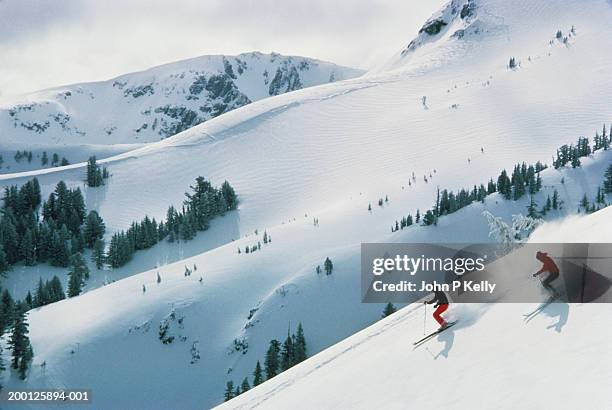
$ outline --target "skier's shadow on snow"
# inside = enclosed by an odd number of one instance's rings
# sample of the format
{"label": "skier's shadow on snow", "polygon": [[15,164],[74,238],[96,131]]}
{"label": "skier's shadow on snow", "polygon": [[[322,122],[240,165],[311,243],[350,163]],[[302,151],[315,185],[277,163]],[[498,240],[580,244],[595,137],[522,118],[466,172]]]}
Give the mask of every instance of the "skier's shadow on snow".
{"label": "skier's shadow on snow", "polygon": [[544,309],[541,313],[546,316],[553,318],[558,317],[558,321],[546,327],[548,329],[553,329],[557,332],[560,333],[565,325],[567,324],[569,313],[569,304],[567,303],[557,302],[559,303],[552,303]]}
{"label": "skier's shadow on snow", "polygon": [[440,333],[437,338],[437,341],[442,342],[445,344],[443,349],[433,357],[437,359],[441,356],[447,359],[449,354],[453,346],[455,334],[454,333],[454,329],[449,329],[444,332]]}

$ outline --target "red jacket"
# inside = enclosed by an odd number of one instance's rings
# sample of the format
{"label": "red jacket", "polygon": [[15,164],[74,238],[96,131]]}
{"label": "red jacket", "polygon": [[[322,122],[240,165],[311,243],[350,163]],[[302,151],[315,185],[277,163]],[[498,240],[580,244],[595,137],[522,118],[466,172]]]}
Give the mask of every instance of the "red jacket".
{"label": "red jacket", "polygon": [[548,256],[547,253],[543,252],[537,252],[536,257],[539,261],[543,263],[543,264],[542,268],[535,274],[540,274],[544,272],[557,273],[559,273],[559,269],[558,267],[553,260],[553,259]]}

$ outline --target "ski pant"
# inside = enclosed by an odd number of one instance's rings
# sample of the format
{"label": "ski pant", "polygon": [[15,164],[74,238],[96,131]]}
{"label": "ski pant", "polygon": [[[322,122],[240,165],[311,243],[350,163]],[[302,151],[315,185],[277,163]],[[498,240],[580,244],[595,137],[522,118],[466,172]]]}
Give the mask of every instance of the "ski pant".
{"label": "ski pant", "polygon": [[436,309],[433,314],[434,319],[438,322],[441,326],[444,325],[445,321],[441,316],[441,314],[447,310],[449,305],[447,304],[440,304]]}
{"label": "ski pant", "polygon": [[549,272],[547,277],[542,281],[543,286],[550,291],[554,293],[555,293],[555,289],[554,288],[551,284],[551,282],[555,280],[559,277],[559,273],[557,272]]}

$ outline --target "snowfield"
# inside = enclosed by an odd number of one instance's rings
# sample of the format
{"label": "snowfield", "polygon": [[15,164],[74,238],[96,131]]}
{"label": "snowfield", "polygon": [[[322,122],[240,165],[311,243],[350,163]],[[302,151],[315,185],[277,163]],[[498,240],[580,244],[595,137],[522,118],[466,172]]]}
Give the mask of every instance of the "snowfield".
{"label": "snowfield", "polygon": [[[271,408],[369,409],[438,408],[461,409],[465,408],[536,409],[609,408],[612,404],[607,388],[612,381],[612,359],[609,354],[609,333],[597,331],[597,324],[607,322],[612,312],[608,304],[579,304],[553,303],[527,325],[522,316],[534,308],[529,304],[455,304],[444,316],[459,323],[414,350],[412,343],[435,329],[429,316],[427,329],[422,325],[425,306],[418,304],[407,307],[333,346],[267,382],[218,407],[222,409]],[[612,207],[584,217],[569,218],[563,222],[545,224],[533,233],[531,242],[612,242],[612,233],[609,229]]]}
{"label": "snowfield", "polygon": [[[73,163],[83,161],[93,154],[103,158],[134,149],[134,145],[159,141],[222,114],[260,99],[312,86],[360,76],[363,71],[309,58],[252,52],[233,56],[216,55],[199,57],[163,65],[140,72],[128,74],[105,81],[68,85],[26,95],[11,103],[4,103],[0,108],[0,153],[4,158],[4,165],[0,164],[0,172],[5,173],[35,169],[41,166],[42,152],[57,153]],[[34,153],[33,161],[12,161],[15,151],[25,149]]]}
{"label": "snowfield", "polygon": [[[414,226],[392,234],[389,230],[398,218],[432,207],[437,187],[455,190],[483,183],[519,162],[549,162],[557,147],[599,130],[611,121],[612,55],[601,51],[612,47],[612,7],[608,1],[477,0],[472,14],[462,19],[461,10],[469,2],[454,0],[436,17],[450,20],[438,34],[418,34],[415,44],[365,76],[262,99],[165,139],[103,160],[112,175],[103,188],[84,188],[84,164],[0,176],[0,185],[21,184],[36,175],[46,197],[60,179],[84,190],[88,208],[100,211],[109,235],[148,215],[160,219],[169,205],[179,206],[194,178],[201,174],[217,185],[227,178],[240,196],[239,210],[226,215],[192,242],[160,245],[139,254],[122,271],[93,271],[88,293],[31,311],[28,318],[35,358],[25,383],[5,371],[3,384],[10,388],[86,386],[94,391],[93,408],[208,408],[221,403],[226,380],[240,383],[262,361],[270,338],[282,340],[302,322],[310,354],[322,353],[226,404],[230,407],[375,408],[460,408],[472,406],[512,408],[568,407],[591,402],[593,408],[612,405],[605,392],[611,380],[607,333],[594,330],[612,314],[605,305],[556,305],[525,327],[520,314],[530,310],[530,305],[457,306],[451,313],[463,321],[419,351],[411,352],[411,342],[422,336],[423,307],[409,306],[378,323],[384,306],[360,303],[360,242],[490,242],[484,209],[507,220],[514,214],[526,213],[528,198],[507,202],[497,194],[440,220],[437,227]],[[584,159],[580,168],[542,171],[544,189],[534,198],[539,205],[557,188],[564,208],[546,217],[585,229],[584,240],[608,240],[609,210],[573,220],[584,193],[592,200],[612,159],[612,150]],[[9,288],[27,290],[26,281],[37,282],[40,274],[14,269],[6,280]],[[571,228],[542,226],[533,238],[570,238]],[[265,229],[274,240],[252,255],[236,252],[260,241]],[[333,275],[316,274],[315,269],[328,256],[334,261]],[[168,328],[174,342],[164,345],[159,339],[160,326]],[[575,28],[566,44],[554,38],[558,29],[568,35]],[[512,55],[521,62],[515,70],[506,68]],[[190,277],[183,272],[195,264],[197,268]],[[390,201],[379,208],[378,199],[387,196]],[[567,322],[547,329],[559,317]],[[249,347],[234,349],[234,339]]]}

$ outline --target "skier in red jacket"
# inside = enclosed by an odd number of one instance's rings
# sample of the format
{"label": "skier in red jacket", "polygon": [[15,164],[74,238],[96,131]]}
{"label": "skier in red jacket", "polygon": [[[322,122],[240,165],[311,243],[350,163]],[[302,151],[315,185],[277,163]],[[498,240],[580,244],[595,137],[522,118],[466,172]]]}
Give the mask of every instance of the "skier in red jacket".
{"label": "skier in red jacket", "polygon": [[558,294],[554,287],[550,283],[559,277],[559,269],[553,260],[546,252],[542,252],[538,251],[536,254],[536,259],[543,263],[542,268],[537,272],[533,274],[534,278],[543,273],[548,273],[548,276],[542,281],[542,285],[551,293],[553,297],[558,297]]}
{"label": "skier in red jacket", "polygon": [[425,301],[424,304],[431,304],[435,303],[434,307],[437,307],[433,314],[434,319],[440,324],[440,331],[448,327],[448,323],[440,315],[447,310],[449,306],[448,299],[443,291],[434,291],[434,298],[430,301]]}

